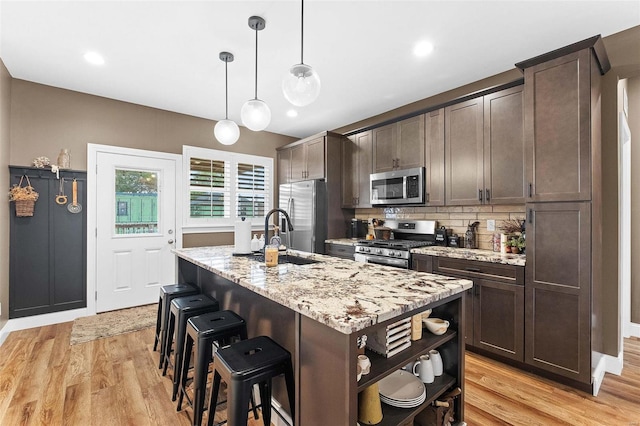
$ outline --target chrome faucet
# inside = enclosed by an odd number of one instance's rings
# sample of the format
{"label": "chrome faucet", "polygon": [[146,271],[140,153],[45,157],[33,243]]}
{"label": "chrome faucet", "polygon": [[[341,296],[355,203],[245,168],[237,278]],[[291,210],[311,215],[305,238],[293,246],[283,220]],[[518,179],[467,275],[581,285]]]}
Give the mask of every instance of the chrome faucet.
{"label": "chrome faucet", "polygon": [[288,225],[288,231],[290,232],[294,230],[293,226],[288,214],[285,210],[278,208],[274,208],[267,213],[265,217],[265,227],[264,234],[266,239],[268,235],[269,219],[272,214],[278,212],[283,214]]}

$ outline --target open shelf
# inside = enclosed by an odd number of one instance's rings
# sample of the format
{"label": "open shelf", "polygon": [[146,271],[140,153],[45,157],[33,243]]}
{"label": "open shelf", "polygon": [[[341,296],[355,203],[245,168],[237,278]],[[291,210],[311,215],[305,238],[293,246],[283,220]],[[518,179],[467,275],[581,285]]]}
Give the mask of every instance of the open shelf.
{"label": "open shelf", "polygon": [[424,403],[414,408],[401,408],[395,407],[382,403],[383,420],[376,426],[387,426],[404,424],[409,420],[413,419],[416,415],[449,389],[456,383],[456,379],[444,373],[443,375],[435,378],[434,383],[429,384],[425,384],[427,391],[427,397]]}
{"label": "open shelf", "polygon": [[365,353],[369,358],[371,362],[370,374],[363,375],[358,385],[358,392],[395,371],[416,360],[422,355],[428,352],[429,350],[434,349],[455,338],[458,333],[454,330],[448,330],[445,334],[438,336],[428,333],[419,340],[413,341],[410,347],[395,355],[389,358],[374,352],[367,349]]}

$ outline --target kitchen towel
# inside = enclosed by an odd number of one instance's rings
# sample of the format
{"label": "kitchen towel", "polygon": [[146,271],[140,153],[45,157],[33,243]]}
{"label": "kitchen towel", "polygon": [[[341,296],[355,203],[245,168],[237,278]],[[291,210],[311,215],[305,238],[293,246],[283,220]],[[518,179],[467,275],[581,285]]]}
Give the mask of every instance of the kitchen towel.
{"label": "kitchen towel", "polygon": [[246,220],[243,216],[242,220],[235,221],[234,232],[234,253],[239,254],[247,254],[251,253],[251,222]]}

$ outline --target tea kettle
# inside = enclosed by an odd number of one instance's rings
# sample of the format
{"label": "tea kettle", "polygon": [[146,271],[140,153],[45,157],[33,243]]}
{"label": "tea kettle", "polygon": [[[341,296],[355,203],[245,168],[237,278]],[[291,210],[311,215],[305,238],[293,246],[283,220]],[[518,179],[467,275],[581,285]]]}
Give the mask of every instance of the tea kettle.
{"label": "tea kettle", "polygon": [[465,248],[470,249],[476,249],[477,247],[476,232],[476,228],[479,224],[479,222],[477,221],[473,223],[469,223],[467,229],[465,233]]}

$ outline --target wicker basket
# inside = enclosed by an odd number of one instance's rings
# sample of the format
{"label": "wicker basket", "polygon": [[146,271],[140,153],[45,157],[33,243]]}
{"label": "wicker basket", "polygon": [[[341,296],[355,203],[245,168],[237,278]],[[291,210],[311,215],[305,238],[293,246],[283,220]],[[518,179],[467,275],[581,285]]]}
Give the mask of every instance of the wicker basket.
{"label": "wicker basket", "polygon": [[29,217],[33,216],[34,212],[35,200],[15,200],[16,216],[19,217]]}
{"label": "wicker basket", "polygon": [[390,239],[391,229],[386,227],[375,227],[374,230],[376,239],[388,240]]}

